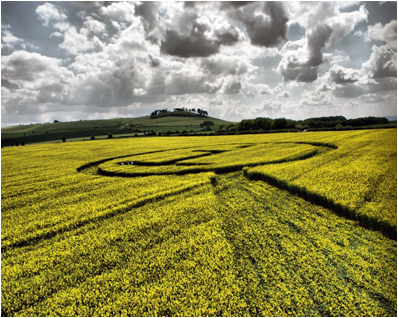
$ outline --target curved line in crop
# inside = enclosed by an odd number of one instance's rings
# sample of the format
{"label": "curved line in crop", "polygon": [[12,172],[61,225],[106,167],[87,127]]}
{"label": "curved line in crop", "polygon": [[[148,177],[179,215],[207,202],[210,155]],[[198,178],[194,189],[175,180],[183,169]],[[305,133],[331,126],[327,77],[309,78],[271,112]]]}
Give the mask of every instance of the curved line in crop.
{"label": "curved line in crop", "polygon": [[[109,161],[118,159],[129,158],[130,160],[122,163],[128,166],[134,156],[149,154],[166,152],[176,150],[197,148],[196,147],[169,149],[126,155],[103,159],[85,164],[77,168],[76,171],[94,175],[98,175],[112,177],[138,177],[160,175],[178,175],[193,174],[205,172],[214,172],[217,174],[221,174],[239,171],[246,167],[253,167],[258,165],[282,163],[290,161],[305,160],[319,154],[318,148],[327,148],[330,150],[338,148],[334,144],[314,142],[276,142],[273,144],[284,144],[288,143],[293,144],[307,144],[316,147],[314,151],[305,153],[292,158],[285,158],[259,163],[254,163],[231,165],[223,167],[206,167],[211,164],[185,164],[179,162],[189,159],[193,159],[208,156],[213,156],[231,150],[222,150],[218,151],[214,150],[194,150],[194,152],[198,152],[199,154],[162,162],[136,161],[132,160],[134,165],[139,166],[164,166],[175,165],[182,168],[180,171],[168,172],[130,172],[110,171],[102,169],[99,165]],[[253,146],[257,144],[243,145],[240,148]],[[194,165],[195,167],[190,169],[189,167]]]}

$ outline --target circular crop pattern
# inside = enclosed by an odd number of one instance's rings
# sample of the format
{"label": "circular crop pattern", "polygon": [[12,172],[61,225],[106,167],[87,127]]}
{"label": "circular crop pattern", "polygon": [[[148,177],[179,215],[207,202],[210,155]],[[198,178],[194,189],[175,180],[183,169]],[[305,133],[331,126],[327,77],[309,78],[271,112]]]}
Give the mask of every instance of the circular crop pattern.
{"label": "circular crop pattern", "polygon": [[100,174],[106,176],[132,177],[156,175],[178,175],[213,171],[216,173],[226,173],[240,170],[245,167],[251,167],[259,165],[271,164],[297,160],[302,160],[314,156],[319,153],[320,148],[325,149],[326,145],[292,142],[241,144],[234,143],[218,145],[210,148],[201,146],[168,150],[162,150],[119,157],[104,159],[78,168],[78,171],[83,171]]}

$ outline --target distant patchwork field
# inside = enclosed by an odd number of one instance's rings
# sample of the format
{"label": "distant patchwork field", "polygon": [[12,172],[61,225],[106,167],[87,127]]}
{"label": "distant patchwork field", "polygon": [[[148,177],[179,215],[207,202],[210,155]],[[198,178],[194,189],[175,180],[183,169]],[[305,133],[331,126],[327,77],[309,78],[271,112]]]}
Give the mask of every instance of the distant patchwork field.
{"label": "distant patchwork field", "polygon": [[158,137],[45,144],[2,148],[1,279],[1,310],[3,316],[397,316],[397,129],[351,131],[290,133],[232,136]]}

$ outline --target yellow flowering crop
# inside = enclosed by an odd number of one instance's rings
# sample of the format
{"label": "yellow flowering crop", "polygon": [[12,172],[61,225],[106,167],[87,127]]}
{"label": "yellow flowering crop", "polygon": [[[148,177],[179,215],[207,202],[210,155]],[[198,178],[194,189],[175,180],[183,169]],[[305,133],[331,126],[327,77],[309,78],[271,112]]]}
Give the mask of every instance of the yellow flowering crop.
{"label": "yellow flowering crop", "polygon": [[252,168],[247,173],[252,175],[256,174],[264,179],[273,179],[288,189],[310,199],[314,202],[320,202],[345,216],[358,220],[365,226],[380,230],[389,236],[396,237],[397,215],[396,193],[397,189],[397,147],[396,130],[379,130],[377,131],[361,131],[350,134],[336,135],[333,142],[339,149],[299,162],[292,162],[279,165],[265,165]]}
{"label": "yellow flowering crop", "polygon": [[264,180],[304,189],[314,196],[323,197],[357,215],[371,217],[392,227],[396,201],[396,140],[393,135],[397,130],[306,133],[234,136],[143,138],[35,145],[2,149],[2,220],[1,312],[3,316],[388,316],[397,315],[397,250],[396,241],[386,236],[383,230],[375,231],[337,214],[337,210],[325,208],[266,182],[250,180],[252,176],[265,176]]}

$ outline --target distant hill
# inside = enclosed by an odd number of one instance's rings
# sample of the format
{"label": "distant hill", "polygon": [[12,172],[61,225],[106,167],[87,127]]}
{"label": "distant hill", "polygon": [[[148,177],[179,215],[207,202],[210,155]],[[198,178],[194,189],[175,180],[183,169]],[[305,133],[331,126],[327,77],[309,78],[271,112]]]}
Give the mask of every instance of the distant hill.
{"label": "distant hill", "polygon": [[[206,111],[197,112],[193,110],[180,110],[169,112],[156,112],[144,117],[130,118],[119,118],[99,120],[85,120],[69,122],[58,122],[39,124],[24,125],[2,128],[1,133],[2,147],[25,144],[49,142],[62,142],[63,137],[68,141],[93,139],[107,139],[109,134],[114,138],[135,137],[141,137],[151,135],[205,134],[211,132],[226,134],[228,126],[236,123],[208,116]],[[274,131],[325,130],[345,129],[345,126],[349,125],[347,129],[389,128],[396,127],[396,116],[385,116],[391,121],[377,125],[374,120],[384,119],[371,117],[346,120],[343,116],[333,116],[331,117],[310,118],[303,121],[297,121],[281,118],[277,119],[263,118],[244,120],[236,124],[234,133],[249,133],[253,131],[262,132],[270,130]],[[206,126],[208,130],[204,131]]]}
{"label": "distant hill", "polygon": [[10,146],[16,143],[21,144],[21,142],[25,144],[60,141],[65,137],[67,141],[89,139],[94,136],[96,139],[107,138],[109,133],[116,137],[135,137],[144,136],[147,132],[158,133],[172,133],[200,133],[202,129],[201,124],[205,121],[211,121],[215,124],[211,128],[213,132],[221,125],[227,126],[233,123],[231,122],[216,118],[192,113],[182,114],[184,112],[175,112],[168,116],[161,116],[152,118],[148,116],[133,118],[120,118],[100,120],[85,120],[69,122],[61,122],[26,125],[20,125],[1,129],[1,136],[2,146]]}

